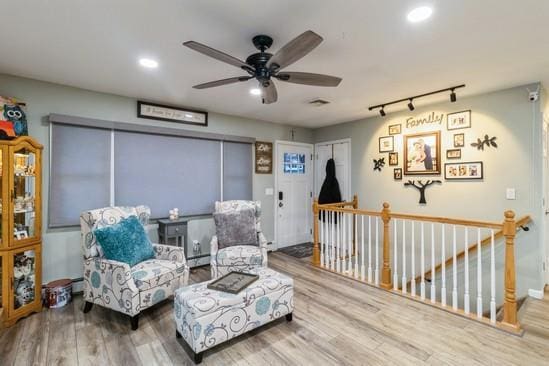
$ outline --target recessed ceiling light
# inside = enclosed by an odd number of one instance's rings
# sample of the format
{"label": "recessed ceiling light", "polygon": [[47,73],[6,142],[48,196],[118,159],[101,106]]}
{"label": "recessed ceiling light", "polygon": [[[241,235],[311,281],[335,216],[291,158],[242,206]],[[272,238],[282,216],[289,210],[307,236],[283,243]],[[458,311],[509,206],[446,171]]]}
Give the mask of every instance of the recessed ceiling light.
{"label": "recessed ceiling light", "polygon": [[140,60],[139,58],[139,64],[144,67],[149,68],[157,68],[158,66],[158,62],[152,59],[145,58],[141,58]]}
{"label": "recessed ceiling light", "polygon": [[250,90],[250,94],[257,96],[261,95],[261,90],[258,88],[253,88],[251,89]]}
{"label": "recessed ceiling light", "polygon": [[433,11],[434,10],[430,7],[426,6],[423,6],[416,8],[409,12],[407,16],[408,21],[415,23],[423,21],[427,19],[432,15]]}

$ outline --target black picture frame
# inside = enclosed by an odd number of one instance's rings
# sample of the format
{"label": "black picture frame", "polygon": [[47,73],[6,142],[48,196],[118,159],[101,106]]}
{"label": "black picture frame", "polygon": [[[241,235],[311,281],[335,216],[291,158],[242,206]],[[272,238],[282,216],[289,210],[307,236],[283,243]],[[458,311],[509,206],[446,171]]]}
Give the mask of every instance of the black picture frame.
{"label": "black picture frame", "polygon": [[[461,111],[455,112],[447,114],[447,130],[449,131],[463,129],[471,128],[472,127],[471,116],[471,110],[465,110]],[[458,115],[459,114],[465,114],[467,117],[467,124],[463,126],[457,126],[459,127],[452,126],[451,128],[450,123],[452,116]]]}
{"label": "black picture frame", "polygon": [[[453,146],[456,148],[460,148],[465,147],[465,134],[463,133],[453,134]],[[461,143],[459,143],[456,141],[459,135],[460,137],[461,135]]]}
{"label": "black picture frame", "polygon": [[[445,163],[444,168],[444,178],[447,180],[482,180],[484,177],[484,170],[482,161],[474,161],[472,162],[463,162],[449,163]],[[476,174],[471,175],[471,168],[473,165],[477,165]],[[467,169],[462,173],[462,169]]]}
{"label": "black picture frame", "polygon": [[[393,152],[394,150],[394,136],[381,136],[383,137],[379,137],[378,146],[379,153],[384,153]],[[382,149],[382,140],[383,140],[386,139],[391,141],[390,145],[390,149]]]}
{"label": "black picture frame", "polygon": [[393,177],[394,175],[394,180],[401,180],[403,179],[402,168],[394,168]]}
{"label": "black picture frame", "polygon": [[[449,149],[447,150],[446,151],[446,159],[461,159],[461,149]],[[455,156],[449,155],[453,153],[457,153]]]}
{"label": "black picture frame", "polygon": [[[398,152],[390,152],[389,155],[388,159],[389,163],[389,166],[397,166],[399,165],[398,158]],[[394,161],[393,159],[394,156]]]}
{"label": "black picture frame", "polygon": [[[147,119],[164,121],[198,126],[207,127],[208,125],[208,112],[191,109],[178,106],[169,105],[154,103],[143,101],[137,101],[137,117]],[[192,114],[194,119],[195,115],[203,116],[204,122],[193,122],[192,120],[188,120],[175,118],[168,118],[145,114],[142,112],[144,107],[150,107],[160,109],[168,109],[178,111],[184,114]],[[188,118],[185,115],[184,118]]]}
{"label": "black picture frame", "polygon": [[389,125],[388,130],[388,134],[391,135],[397,135],[402,133],[402,124],[396,124],[392,125]]}

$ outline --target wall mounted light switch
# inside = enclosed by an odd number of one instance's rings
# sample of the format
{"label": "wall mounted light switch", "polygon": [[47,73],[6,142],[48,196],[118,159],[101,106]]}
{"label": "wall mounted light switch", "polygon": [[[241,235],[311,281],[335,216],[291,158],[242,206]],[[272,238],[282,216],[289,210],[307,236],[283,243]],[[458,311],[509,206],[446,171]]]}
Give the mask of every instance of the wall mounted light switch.
{"label": "wall mounted light switch", "polygon": [[270,196],[272,196],[274,193],[274,189],[272,188],[266,188],[265,191],[265,195]]}
{"label": "wall mounted light switch", "polygon": [[506,199],[509,200],[515,200],[516,198],[516,190],[513,188],[507,188],[506,191]]}

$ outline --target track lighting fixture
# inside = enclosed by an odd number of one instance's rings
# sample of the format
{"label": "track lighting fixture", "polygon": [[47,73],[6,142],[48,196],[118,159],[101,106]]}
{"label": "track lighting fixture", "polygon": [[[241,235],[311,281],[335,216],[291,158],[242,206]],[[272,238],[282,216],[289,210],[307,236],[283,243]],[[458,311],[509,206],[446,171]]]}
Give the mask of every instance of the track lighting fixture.
{"label": "track lighting fixture", "polygon": [[411,111],[413,111],[415,108],[412,102],[412,99],[410,99],[410,100],[407,106],[409,107],[407,108]]}
{"label": "track lighting fixture", "polygon": [[415,108],[413,101],[415,99],[440,93],[450,91],[450,102],[457,102],[457,96],[455,92],[455,89],[461,88],[465,87],[465,83],[461,85],[453,86],[451,87],[435,91],[418,95],[413,96],[377,105],[371,106],[367,109],[371,110],[380,108],[379,112],[382,117],[386,115],[386,113],[384,110],[385,107],[390,105],[408,101],[407,107],[412,112]]}
{"label": "track lighting fixture", "polygon": [[456,94],[453,88],[451,91],[450,97],[450,101],[452,102],[456,102],[457,98]]}

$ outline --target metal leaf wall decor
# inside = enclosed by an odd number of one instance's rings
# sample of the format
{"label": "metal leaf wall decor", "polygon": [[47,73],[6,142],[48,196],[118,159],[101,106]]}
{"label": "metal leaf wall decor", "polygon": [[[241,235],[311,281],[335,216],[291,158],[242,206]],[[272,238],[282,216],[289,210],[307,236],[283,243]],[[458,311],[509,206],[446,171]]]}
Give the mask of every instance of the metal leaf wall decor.
{"label": "metal leaf wall decor", "polygon": [[475,147],[479,150],[484,150],[484,147],[492,147],[497,148],[498,146],[495,140],[498,138],[494,136],[491,139],[487,133],[484,137],[484,141],[479,138],[478,137],[477,142],[471,143],[471,147]]}
{"label": "metal leaf wall decor", "polygon": [[374,171],[376,170],[381,171],[385,164],[385,162],[384,157],[377,159],[373,159],[374,165]]}

